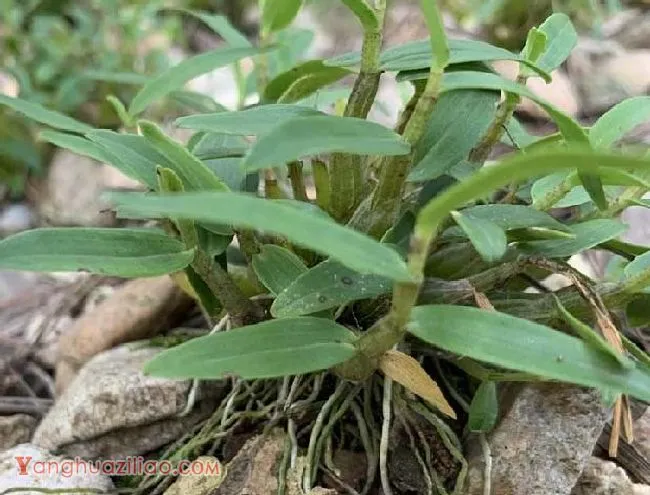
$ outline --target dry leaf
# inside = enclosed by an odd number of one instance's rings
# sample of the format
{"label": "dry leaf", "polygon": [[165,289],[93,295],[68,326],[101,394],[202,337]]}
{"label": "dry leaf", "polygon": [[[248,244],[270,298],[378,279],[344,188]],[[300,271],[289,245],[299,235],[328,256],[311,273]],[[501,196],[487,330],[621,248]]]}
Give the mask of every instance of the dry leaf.
{"label": "dry leaf", "polygon": [[390,350],[382,356],[379,363],[379,367],[385,375],[408,389],[412,392],[431,403],[446,415],[454,419],[458,418],[438,386],[431,378],[415,359],[401,352],[393,350]]}
{"label": "dry leaf", "polygon": [[479,308],[486,310],[492,311],[496,311],[496,310],[485,294],[477,291],[473,287],[472,289],[475,300]]}

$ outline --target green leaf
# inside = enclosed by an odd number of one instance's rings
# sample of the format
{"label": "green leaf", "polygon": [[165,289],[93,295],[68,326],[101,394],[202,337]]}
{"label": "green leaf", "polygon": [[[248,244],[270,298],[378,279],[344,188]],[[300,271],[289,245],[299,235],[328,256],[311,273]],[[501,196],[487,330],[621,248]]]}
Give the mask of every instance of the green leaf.
{"label": "green leaf", "polygon": [[355,300],[372,298],[389,293],[392,289],[392,283],[390,279],[372,274],[363,275],[332,260],[326,260],[302,274],[290,285],[278,294],[271,308],[272,315],[279,318],[312,314],[327,309],[343,305]]}
{"label": "green leaf", "polygon": [[227,332],[221,332],[193,339],[158,355],[145,365],[145,373],[162,377],[179,378],[216,379],[231,376],[237,376],[243,379],[258,379],[303,374],[329,368],[351,358],[355,352],[353,342],[357,339],[352,332],[330,320],[306,317],[273,320]]}
{"label": "green leaf", "polygon": [[325,115],[320,112],[305,106],[285,104],[267,104],[236,112],[224,112],[194,115],[180,118],[176,120],[175,125],[182,128],[187,128],[202,131],[236,135],[257,135],[267,133],[278,125],[300,116],[308,116]]}
{"label": "green leaf", "polygon": [[303,62],[280,74],[268,83],[264,90],[264,100],[269,101],[277,101],[282,97],[284,102],[288,103],[301,100],[312,94],[317,90],[329,84],[333,83],[350,74],[350,70],[344,68],[328,66],[324,64],[322,60],[318,59]]}
{"label": "green leaf", "polygon": [[213,193],[191,193],[169,197],[150,195],[115,193],[109,195],[118,206],[146,215],[162,215],[255,229],[287,237],[290,241],[331,257],[362,273],[372,273],[386,276],[396,280],[410,280],[410,275],[404,262],[395,251],[356,231],[338,224],[318,214],[280,202],[266,200],[237,193],[215,192]]}
{"label": "green leaf", "polygon": [[220,15],[215,15],[200,11],[184,9],[179,9],[179,10],[200,20],[206,24],[209,28],[225,40],[230,47],[252,47],[251,42],[231,24],[227,17]]}
{"label": "green leaf", "polygon": [[301,259],[296,255],[290,251],[279,246],[271,245],[263,245],[260,252],[254,255],[252,261],[252,266],[257,276],[262,283],[272,294],[277,295],[294,282],[301,274],[305,273],[308,269]]}
{"label": "green leaf", "polygon": [[341,0],[356,16],[365,30],[370,31],[376,30],[380,28],[379,21],[374,11],[366,0]]}
{"label": "green leaf", "polygon": [[61,113],[48,109],[40,104],[0,94],[0,105],[5,105],[13,110],[22,114],[28,118],[42,124],[65,131],[83,134],[92,130],[92,127]]}
{"label": "green leaf", "polygon": [[479,205],[463,209],[462,213],[473,217],[491,222],[506,230],[521,229],[533,227],[537,227],[561,231],[570,231],[568,227],[558,221],[550,215],[546,213],[524,205],[500,204],[491,204],[487,205]]}
{"label": "green leaf", "polygon": [[596,160],[600,168],[618,168],[623,170],[650,169],[650,160],[617,154],[611,154],[578,148],[566,148],[568,149],[532,152],[523,154],[516,154],[490,167],[484,167],[466,179],[446,189],[422,208],[419,213],[416,225],[416,233],[426,236],[425,232],[436,231],[444,218],[453,210],[463,206],[469,202],[483,196],[489,192],[515,181],[520,181],[566,169],[593,170]]}
{"label": "green leaf", "polygon": [[531,63],[535,63],[546,49],[547,38],[545,33],[534,27],[529,31],[527,38],[526,43],[522,51],[522,56]]}
{"label": "green leaf", "polygon": [[237,47],[233,48],[218,49],[197,55],[186,60],[160,74],[142,87],[133,99],[129,107],[129,113],[134,117],[141,113],[152,103],[164,97],[173,91],[181,88],[189,81],[201,75],[259,53],[258,48],[248,47]]}
{"label": "green leaf", "polygon": [[291,24],[297,15],[302,5],[302,0],[264,0],[262,11],[262,28],[268,32],[273,32],[281,30],[285,28]]}
{"label": "green leaf", "polygon": [[584,130],[577,122],[531,91],[525,86],[491,73],[467,71],[446,73],[443,77],[442,92],[464,89],[474,89],[499,90],[524,96],[539,104],[555,122],[567,142],[588,143],[588,139]]}
{"label": "green leaf", "polygon": [[506,251],[507,247],[507,239],[504,230],[497,225],[487,220],[476,218],[470,215],[454,211],[452,217],[465,233],[476,250],[486,262],[492,262],[497,261],[502,258]]}
{"label": "green leaf", "polygon": [[568,311],[562,304],[559,298],[553,293],[554,300],[561,316],[577,336],[604,354],[608,355],[612,359],[620,366],[629,369],[634,368],[634,363],[616,350],[598,333],[588,325],[583,322]]}
{"label": "green leaf", "polygon": [[509,369],[530,373],[548,379],[611,390],[630,395],[645,401],[650,400],[650,369],[638,364],[633,370],[626,370],[597,350],[579,339],[527,320],[492,311],[486,311],[471,307],[439,305],[414,307],[407,330],[419,338],[446,351]]}
{"label": "green leaf", "polygon": [[[638,256],[626,266],[624,270],[624,274],[626,278],[632,278],[640,274],[650,268],[650,251]],[[648,289],[644,289],[643,293],[644,292],[648,292]]]}
{"label": "green leaf", "polygon": [[172,169],[182,180],[188,190],[228,190],[227,186],[202,162],[188,151],[184,146],[165,135],[154,123],[140,120],[138,124],[145,139],[160,153],[167,158],[169,164],[168,168]]}
{"label": "green leaf", "polygon": [[268,133],[259,138],[244,160],[244,168],[249,171],[273,167],[310,155],[335,152],[364,155],[407,155],[411,148],[398,134],[379,124],[358,118],[331,116],[318,116],[298,117],[275,127]]}
{"label": "green leaf", "polygon": [[420,0],[421,8],[430,36],[430,43],[433,56],[433,60],[432,64],[441,71],[448,65],[450,56],[448,43],[444,25],[436,1],[426,0]]}
{"label": "green leaf", "polygon": [[638,96],[640,97],[629,98],[618,104],[601,116],[591,128],[589,132],[589,138],[592,145],[596,148],[606,149],[612,147],[615,143],[638,125],[650,120],[650,97],[646,96]]}
{"label": "green leaf", "polygon": [[149,277],[180,271],[191,262],[194,252],[186,249],[182,243],[157,230],[149,229],[71,228],[42,228],[19,233],[0,242],[0,267],[4,269],[48,272],[81,270],[106,275],[124,277]]}
{"label": "green leaf", "polygon": [[[546,80],[550,81],[550,75],[531,64],[520,55],[479,40],[448,39],[449,51],[449,65],[454,65],[475,62],[487,62],[499,60],[514,60],[528,66]],[[423,40],[403,44],[387,50],[380,56],[380,69],[389,72],[395,72],[430,68],[432,58],[432,48],[429,40]],[[344,67],[353,67],[360,64],[361,57],[359,51],[334,57],[325,61],[325,65]],[[423,78],[428,77],[425,72]]]}
{"label": "green leaf", "polygon": [[492,381],[483,381],[477,389],[473,397],[470,405],[468,421],[468,429],[473,432],[488,432],[492,430],[496,424],[498,417],[498,404],[496,383]]}
{"label": "green leaf", "polygon": [[44,130],[39,133],[39,138],[47,142],[51,143],[60,148],[69,150],[81,156],[86,156],[103,163],[112,163],[112,156],[105,151],[103,147],[83,137],[71,134],[50,130]]}
{"label": "green leaf", "polygon": [[578,39],[577,33],[571,21],[568,16],[562,13],[556,13],[548,17],[544,23],[539,27],[539,31],[545,34],[547,40],[545,50],[536,63],[540,69],[549,73],[558,68],[568,57],[577,43]]}
{"label": "green leaf", "polygon": [[587,192],[590,198],[600,210],[606,210],[608,206],[607,200],[603,186],[602,180],[599,176],[589,172],[578,172],[578,177],[584,188]]}
{"label": "green leaf", "polygon": [[466,162],[470,152],[482,137],[494,118],[500,94],[495,91],[468,91],[453,91],[440,95],[422,137],[414,146],[414,166],[406,180],[414,182],[430,180],[438,177],[446,172],[459,163]]}
{"label": "green leaf", "polygon": [[150,145],[144,137],[133,134],[120,134],[105,130],[96,130],[86,134],[87,138],[101,146],[110,159],[106,161],[128,176],[145,185],[150,189],[155,190],[157,186],[155,171],[158,165],[171,168],[171,165],[166,158]]}
{"label": "green leaf", "polygon": [[627,318],[627,322],[632,328],[639,327],[647,327],[650,323],[650,294],[644,294],[639,295],[627,304],[625,310],[625,315]]}
{"label": "green leaf", "polygon": [[598,219],[576,224],[571,226],[571,232],[575,233],[575,238],[559,239],[554,240],[536,241],[519,244],[517,248],[527,253],[537,254],[549,258],[553,258],[568,257],[594,247],[608,240],[615,238],[627,230],[627,226],[619,221],[607,219]]}

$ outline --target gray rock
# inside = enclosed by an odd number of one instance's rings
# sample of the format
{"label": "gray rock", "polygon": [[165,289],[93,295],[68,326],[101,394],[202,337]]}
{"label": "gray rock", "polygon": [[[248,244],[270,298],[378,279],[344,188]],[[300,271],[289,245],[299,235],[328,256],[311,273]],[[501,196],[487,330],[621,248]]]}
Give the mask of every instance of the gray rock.
{"label": "gray rock", "polygon": [[[511,403],[497,427],[487,436],[492,458],[491,483],[491,493],[502,495],[568,495],[578,479],[592,452],[609,414],[608,410],[603,406],[599,392],[557,383],[546,383],[514,387],[509,393],[506,401]],[[483,495],[484,468],[483,455],[478,441],[472,440],[468,446],[469,480],[466,495]]]}
{"label": "gray rock", "polygon": [[28,442],[32,435],[37,424],[37,420],[33,417],[25,414],[16,414],[9,416],[0,416],[0,452],[14,447],[19,444]]}
{"label": "gray rock", "polygon": [[33,226],[34,220],[32,211],[26,204],[12,204],[5,208],[0,215],[0,236],[5,236],[26,230]]}
{"label": "gray rock", "polygon": [[614,42],[585,39],[579,42],[569,58],[568,63],[569,75],[579,93],[582,113],[589,116],[597,116],[628,97],[646,94],[650,85],[650,49],[642,49],[627,51]]}
{"label": "gray rock", "polygon": [[642,9],[626,9],[609,19],[602,27],[602,34],[606,37],[614,40],[619,43],[624,47],[628,49],[650,48],[650,12]]}
{"label": "gray rock", "polygon": [[185,407],[191,381],[178,381],[147,376],[141,371],[144,364],[161,350],[153,348],[133,349],[127,346],[122,346],[97,355],[87,363],[60,397],[38,427],[33,439],[34,443],[50,450],[58,450],[71,456],[115,458],[145,453],[172,441],[203,417],[209,414],[216,398],[223,389],[221,382],[210,382],[210,386],[203,387],[199,396],[207,400],[199,401],[193,413],[182,417],[177,416]]}
{"label": "gray rock", "polygon": [[634,422],[634,431],[635,437],[634,446],[646,459],[650,460],[650,408],[648,408],[643,415]]}
{"label": "gray rock", "polygon": [[578,482],[571,493],[571,495],[640,495],[650,493],[650,486],[638,484],[634,484],[629,478],[625,470],[613,462],[600,459],[601,458],[591,457],[588,462]]}
{"label": "gray rock", "polygon": [[59,150],[55,154],[49,166],[47,180],[37,197],[39,212],[46,222],[53,225],[74,226],[110,226],[114,224],[114,214],[106,211],[108,204],[100,198],[106,188],[104,181],[101,164],[89,158],[81,156],[65,150]]}
{"label": "gray rock", "polygon": [[[21,491],[20,493],[26,495],[33,495],[42,494],[44,490],[57,491],[57,493],[78,493],[77,489],[94,490],[99,493],[108,492],[115,489],[110,477],[101,474],[92,472],[88,464],[82,461],[74,461],[53,455],[46,450],[31,444],[22,444],[0,454],[0,489],[21,488],[35,488],[35,491]],[[25,474],[21,474],[18,457],[23,464]]]}
{"label": "gray rock", "polygon": [[[206,456],[202,456],[193,461],[189,475],[181,475],[164,493],[164,495],[182,495],[186,494],[197,495],[208,495],[218,488],[223,480],[223,473],[218,460],[214,457]],[[203,465],[197,471],[194,467],[195,464]],[[208,474],[213,470],[213,474]]]}

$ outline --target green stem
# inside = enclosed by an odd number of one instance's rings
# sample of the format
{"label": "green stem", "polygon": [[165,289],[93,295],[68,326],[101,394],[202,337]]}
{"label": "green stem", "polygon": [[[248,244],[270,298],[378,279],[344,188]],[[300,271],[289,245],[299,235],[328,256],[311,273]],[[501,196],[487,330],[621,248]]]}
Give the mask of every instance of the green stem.
{"label": "green stem", "polygon": [[303,173],[303,164],[299,161],[295,161],[288,164],[288,171],[293,193],[294,199],[299,201],[308,202],[308,198]]}
{"label": "green stem", "polygon": [[[405,182],[408,174],[412,159],[412,154],[403,156],[384,157],[380,162],[379,182],[373,194],[368,228],[364,230],[373,237],[380,238],[396,222]],[[403,137],[413,147],[424,133],[425,129],[438,97],[443,71],[432,69],[426,84],[419,97],[405,126],[402,122],[404,128]]]}
{"label": "green stem", "polygon": [[[499,105],[495,117],[490,126],[483,136],[481,140],[470,153],[469,157],[470,161],[481,165],[486,161],[495,145],[499,142],[505,131],[505,126],[514,113],[517,106],[520,101],[519,95],[512,93],[506,93],[505,100]],[[526,76],[520,74],[515,81],[519,84],[525,85],[526,81]]]}
{"label": "green stem", "polygon": [[[378,20],[376,28],[364,27],[361,65],[360,70],[344,112],[344,117],[366,118],[374,102],[379,85],[380,77],[379,61],[382,42],[382,32],[386,6],[386,1],[379,1],[373,10]],[[363,188],[362,156],[356,155],[333,153],[330,164],[330,193],[329,212],[338,221],[344,223],[349,219],[361,199]]]}

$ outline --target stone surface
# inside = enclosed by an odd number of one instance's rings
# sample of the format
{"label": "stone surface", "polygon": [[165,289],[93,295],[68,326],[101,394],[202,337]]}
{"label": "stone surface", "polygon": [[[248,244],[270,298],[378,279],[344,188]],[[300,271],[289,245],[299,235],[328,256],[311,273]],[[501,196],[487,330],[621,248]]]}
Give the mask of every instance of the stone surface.
{"label": "stone surface", "polygon": [[[557,70],[552,73],[552,81],[547,83],[539,77],[531,77],[527,82],[527,87],[535,94],[551,103],[564,112],[574,117],[578,114],[579,106],[576,92],[568,76],[563,71]],[[549,120],[548,114],[537,104],[527,98],[523,98],[521,102],[517,107],[517,111],[535,119],[545,120]],[[492,65],[495,70],[504,77],[513,81],[516,79],[519,69],[519,63],[512,61],[495,61]]]}
{"label": "stone surface", "polygon": [[614,42],[585,39],[580,41],[569,58],[568,63],[569,75],[575,86],[580,98],[580,109],[583,114],[589,116],[597,116],[626,98],[645,94],[650,86],[650,49],[643,49],[627,51]]}
{"label": "stone surface", "polygon": [[608,20],[602,27],[602,34],[607,38],[614,40],[619,43],[624,47],[628,49],[650,48],[650,11],[639,9],[625,9]]}
{"label": "stone surface", "polygon": [[265,495],[276,492],[278,487],[277,471],[278,465],[283,455],[286,436],[282,430],[275,429],[266,436],[257,436],[247,441],[234,458],[226,466],[226,476],[221,485],[212,495],[233,495],[237,494],[256,495]]}
{"label": "stone surface", "polygon": [[[492,461],[491,483],[492,493],[502,495],[568,495],[578,479],[592,452],[610,411],[602,405],[598,392],[556,383],[547,383],[511,387],[504,401],[505,413],[495,430],[488,435]],[[474,438],[468,446],[469,480],[466,495],[482,495],[484,470],[483,455],[478,441]]]}
{"label": "stone surface", "polygon": [[634,422],[634,430],[635,436],[634,447],[638,449],[645,458],[650,460],[650,408],[648,408],[643,415]]}
{"label": "stone surface", "polygon": [[19,444],[28,442],[32,435],[37,424],[37,420],[33,417],[25,414],[16,414],[9,416],[0,416],[0,451],[8,450]]}
{"label": "stone surface", "polygon": [[4,237],[5,236],[26,230],[33,226],[34,222],[34,217],[30,208],[24,204],[13,204],[6,207],[0,214],[0,236]]}
{"label": "stone surface", "polygon": [[200,391],[199,398],[204,397],[206,401],[200,400],[192,413],[183,417],[176,416],[185,408],[190,381],[178,381],[147,376],[141,371],[144,364],[161,350],[147,347],[133,349],[123,346],[97,355],[86,364],[62,395],[57,400],[36,431],[33,439],[34,443],[50,450],[59,450],[70,456],[101,457],[121,457],[141,454],[157,448],[174,439],[197,421],[210,413],[211,404],[209,398],[218,395],[222,389],[221,382],[209,382]]}
{"label": "stone surface", "polygon": [[[114,490],[114,486],[110,478],[104,475],[91,473],[88,464],[81,461],[77,468],[76,461],[53,455],[47,451],[37,446],[29,444],[22,444],[0,454],[0,489],[5,490],[13,488],[22,489],[34,488],[35,489],[18,492],[25,495],[36,495],[44,492],[65,494],[80,493],[85,489],[85,493],[102,493]],[[21,458],[25,465],[26,474],[20,474],[17,457]]]}
{"label": "stone surface", "polygon": [[630,480],[625,470],[613,462],[600,459],[592,456],[589,460],[579,480],[570,495],[644,495],[650,493],[650,486],[647,485],[635,484]]}
{"label": "stone surface", "polygon": [[39,187],[40,191],[36,193],[34,199],[38,202],[39,212],[46,223],[65,226],[109,226],[114,224],[114,214],[105,210],[109,206],[100,198],[106,188],[101,171],[101,164],[89,158],[80,156],[66,150],[59,150],[55,154],[50,164],[46,182]]}
{"label": "stone surface", "polygon": [[[209,495],[220,486],[223,480],[223,473],[220,468],[217,468],[219,460],[214,457],[207,456],[203,456],[196,459],[192,464],[202,464],[205,466],[197,468],[201,474],[195,474],[198,472],[193,470],[187,475],[179,477],[164,493],[164,495],[183,495],[187,494],[196,495]],[[205,474],[208,470],[219,469],[213,474]]]}

